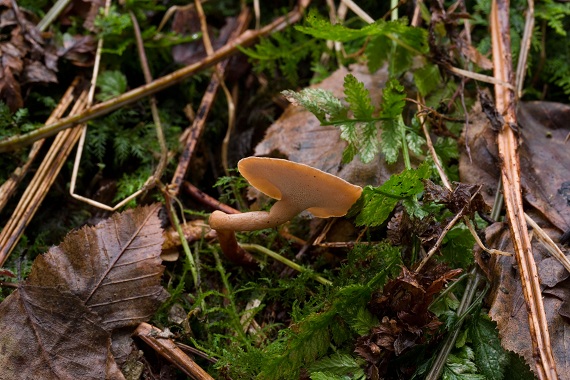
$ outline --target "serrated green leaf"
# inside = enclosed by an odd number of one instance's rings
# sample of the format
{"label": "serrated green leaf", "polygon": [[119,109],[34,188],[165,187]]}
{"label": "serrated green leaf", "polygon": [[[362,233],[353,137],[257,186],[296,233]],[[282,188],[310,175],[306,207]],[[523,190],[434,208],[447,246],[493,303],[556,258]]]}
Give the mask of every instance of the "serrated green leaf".
{"label": "serrated green leaf", "polygon": [[382,98],[382,106],[381,117],[388,119],[394,119],[401,114],[405,105],[405,100],[406,96],[404,87],[396,80],[390,80],[387,84],[383,91]]}
{"label": "serrated green leaf", "polygon": [[377,317],[372,314],[367,308],[362,308],[358,310],[354,319],[350,321],[350,325],[352,329],[356,331],[360,336],[365,335],[369,333],[372,328],[376,326],[379,322]]}
{"label": "serrated green leaf", "polygon": [[422,179],[429,178],[431,171],[428,163],[424,163],[416,169],[405,170],[400,174],[391,176],[391,178],[379,187],[375,188],[368,186],[363,189],[362,198],[363,206],[361,211],[356,220],[356,225],[377,226],[383,224],[399,201],[416,195],[423,191],[423,184]]}
{"label": "serrated green leaf", "polygon": [[426,144],[426,141],[424,137],[414,132],[410,132],[406,134],[406,139],[409,149],[415,154],[419,156],[423,155],[423,151],[422,147]]}
{"label": "serrated green leaf", "polygon": [[463,346],[456,355],[450,354],[444,367],[442,379],[447,380],[485,380],[485,376],[477,373],[477,367],[473,361],[474,357],[474,354],[471,348],[467,346]]}
{"label": "serrated green leaf", "polygon": [[326,372],[315,372],[310,374],[310,379],[313,380],[347,380],[350,379],[345,376],[337,375],[336,375]]}
{"label": "serrated green leaf", "polygon": [[367,62],[368,68],[371,73],[375,72],[389,59],[392,46],[392,41],[384,35],[380,35],[378,36],[372,37],[370,41],[366,47],[365,52],[367,58]]}
{"label": "serrated green leaf", "polygon": [[482,315],[473,322],[470,327],[469,332],[473,344],[475,355],[475,362],[481,373],[489,380],[502,380],[509,361],[508,357],[501,345],[495,323]]}
{"label": "serrated green leaf", "polygon": [[374,111],[371,102],[369,91],[365,88],[363,83],[359,81],[351,74],[347,74],[344,79],[344,89],[345,99],[348,103],[356,119],[371,119]]}
{"label": "serrated green leaf", "polygon": [[126,77],[122,72],[118,71],[104,71],[98,76],[97,81],[97,85],[100,91],[98,95],[96,96],[98,100],[104,101],[117,96],[125,92],[127,87],[127,81]]}
{"label": "serrated green leaf", "polygon": [[362,372],[360,366],[354,357],[347,354],[339,353],[334,354],[319,360],[312,364],[309,368],[311,375],[314,373],[326,373],[339,376],[353,374],[356,372]]}
{"label": "serrated green leaf", "polygon": [[313,7],[307,15],[305,19],[308,26],[295,26],[295,29],[317,38],[336,41],[346,42],[371,35],[382,33],[382,27],[386,23],[382,20],[378,21],[375,23],[367,25],[360,29],[354,29],[348,28],[340,24],[331,24],[330,21],[321,16]]}
{"label": "serrated green leaf", "polygon": [[439,66],[429,63],[414,71],[414,81],[421,95],[425,96],[435,89],[440,85],[442,81],[440,73]]}
{"label": "serrated green leaf", "polygon": [[326,123],[330,120],[346,116],[346,110],[338,98],[333,95],[332,92],[321,89],[307,88],[299,92],[287,90],[281,92],[291,103],[302,106],[314,114],[321,123]]}

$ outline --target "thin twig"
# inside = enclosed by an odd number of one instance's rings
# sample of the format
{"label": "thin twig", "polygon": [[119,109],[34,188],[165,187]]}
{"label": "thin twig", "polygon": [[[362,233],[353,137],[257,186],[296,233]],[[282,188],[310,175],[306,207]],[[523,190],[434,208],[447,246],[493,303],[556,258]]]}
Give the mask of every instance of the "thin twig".
{"label": "thin twig", "polygon": [[522,91],[524,84],[525,75],[527,68],[527,61],[530,49],[535,20],[534,17],[534,0],[528,0],[528,7],[525,18],[525,26],[523,34],[517,66],[515,80],[515,85],[518,99],[522,96]]}

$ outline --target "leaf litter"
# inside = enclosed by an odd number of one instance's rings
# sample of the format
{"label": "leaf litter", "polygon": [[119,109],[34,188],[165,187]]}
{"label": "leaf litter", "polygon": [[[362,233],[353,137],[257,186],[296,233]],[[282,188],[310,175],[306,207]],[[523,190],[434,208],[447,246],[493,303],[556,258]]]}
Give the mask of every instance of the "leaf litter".
{"label": "leaf litter", "polygon": [[[6,327],[2,334],[0,364],[3,368],[0,379],[26,378],[59,379],[120,379],[124,378],[117,366],[111,350],[111,341],[114,333],[126,328],[134,329],[140,322],[148,321],[168,295],[160,284],[163,269],[160,257],[163,240],[157,204],[130,210],[117,214],[93,227],[86,227],[68,234],[63,242],[35,260],[29,278],[0,305],[0,324]],[[124,342],[128,347],[114,347],[115,351],[130,351],[130,342]]]}

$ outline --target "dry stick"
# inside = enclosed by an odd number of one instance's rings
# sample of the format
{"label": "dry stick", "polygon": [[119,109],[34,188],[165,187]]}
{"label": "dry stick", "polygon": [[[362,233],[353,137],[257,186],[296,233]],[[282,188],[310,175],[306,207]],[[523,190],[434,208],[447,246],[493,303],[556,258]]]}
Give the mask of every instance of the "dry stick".
{"label": "dry stick", "polygon": [[11,137],[0,141],[0,153],[21,148],[43,138],[51,136],[62,130],[77,124],[88,121],[111,112],[171,86],[189,77],[195,73],[219,62],[238,51],[238,46],[248,46],[252,44],[258,39],[273,32],[282,30],[300,19],[305,8],[311,0],[300,0],[300,5],[286,15],[279,18],[257,31],[247,30],[238,37],[218,50],[211,56],[207,56],[201,61],[185,67],[145,85],[132,90],[102,103],[97,104],[81,113],[45,126],[26,134]]}
{"label": "dry stick", "polygon": [[141,323],[134,332],[134,335],[140,338],[162,356],[181,370],[188,376],[196,380],[214,380],[211,376],[182,351],[171,339],[160,337],[161,330],[147,323]]}
{"label": "dry stick", "polygon": [[[191,131],[186,140],[184,149],[180,156],[179,162],[171,181],[169,191],[172,196],[177,196],[196,146],[204,129],[207,117],[211,108],[218,89],[220,85],[220,79],[223,78],[225,70],[228,64],[229,60],[225,60],[217,64],[216,69],[217,75],[214,73],[198,109],[197,115],[190,128]],[[241,33],[249,21],[249,12],[244,9],[238,17],[238,26],[230,35],[228,44],[232,43],[237,36],[236,33]]]}
{"label": "dry stick", "polygon": [[[6,182],[4,182],[0,188],[0,210],[1,212],[16,189],[18,185],[27,173],[31,165],[37,156],[45,140],[39,140],[33,144],[26,161],[22,166],[15,169],[13,173]],[[61,118],[73,100],[73,94],[79,82],[79,77],[76,77],[68,88],[60,101],[47,120],[47,123],[52,123]]]}
{"label": "dry stick", "polygon": [[199,189],[190,183],[185,180],[182,185],[183,189],[191,196],[196,200],[214,209],[220,210],[227,214],[237,214],[241,212],[223,203],[203,192]]}
{"label": "dry stick", "polygon": [[536,234],[537,239],[541,242],[551,255],[559,261],[569,273],[570,271],[570,260],[564,254],[556,244],[542,228],[529,216],[525,212],[525,218],[527,222],[533,229]]}
{"label": "dry stick", "polygon": [[[0,266],[4,265],[7,258],[19,240],[29,222],[36,212],[58,174],[71,151],[79,139],[83,125],[79,125],[74,128],[62,131],[57,135],[48,152],[30,183],[25,190],[8,223],[0,233]],[[87,96],[87,91],[83,91],[69,114],[77,114],[85,109]]]}
{"label": "dry stick", "polygon": [[[228,161],[227,159],[228,155],[228,148],[231,135],[235,122],[235,102],[225,83],[223,76],[218,72],[217,67],[214,70],[214,74],[223,90],[226,97],[228,108],[228,125],[226,134],[223,140],[221,153],[222,159],[222,164],[226,176],[229,176]],[[196,9],[199,17],[204,46],[208,56],[214,55],[214,51],[209,37],[207,21],[203,9],[199,0],[195,0]]]}
{"label": "dry stick", "polygon": [[[527,307],[530,333],[532,340],[536,369],[539,379],[557,379],[556,363],[554,359],[536,266],[524,216],[520,179],[520,163],[518,153],[518,137],[510,126],[517,123],[515,108],[515,95],[514,90],[495,85],[496,108],[504,118],[505,122],[497,136],[498,153],[501,160],[501,170],[505,203],[512,241],[520,273],[521,283]],[[494,69],[494,75],[498,80],[510,82],[513,78],[510,43],[509,22],[509,1],[495,0],[492,2],[491,17],[492,50]]]}

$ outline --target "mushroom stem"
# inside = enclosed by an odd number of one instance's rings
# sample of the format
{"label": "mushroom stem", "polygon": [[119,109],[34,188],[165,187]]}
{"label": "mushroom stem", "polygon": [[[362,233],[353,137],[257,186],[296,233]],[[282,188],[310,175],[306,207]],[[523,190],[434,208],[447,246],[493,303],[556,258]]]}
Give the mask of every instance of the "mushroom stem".
{"label": "mushroom stem", "polygon": [[239,246],[234,231],[230,230],[216,230],[218,236],[218,240],[221,248],[225,256],[230,260],[236,264],[248,266],[252,266],[255,265],[255,261],[252,255],[243,248]]}
{"label": "mushroom stem", "polygon": [[252,231],[275,227],[288,221],[305,209],[292,206],[288,202],[282,201],[277,201],[273,206],[269,212],[261,211],[256,211],[237,214],[226,214],[220,211],[214,211],[209,219],[210,227],[218,231],[222,229],[236,231]]}

